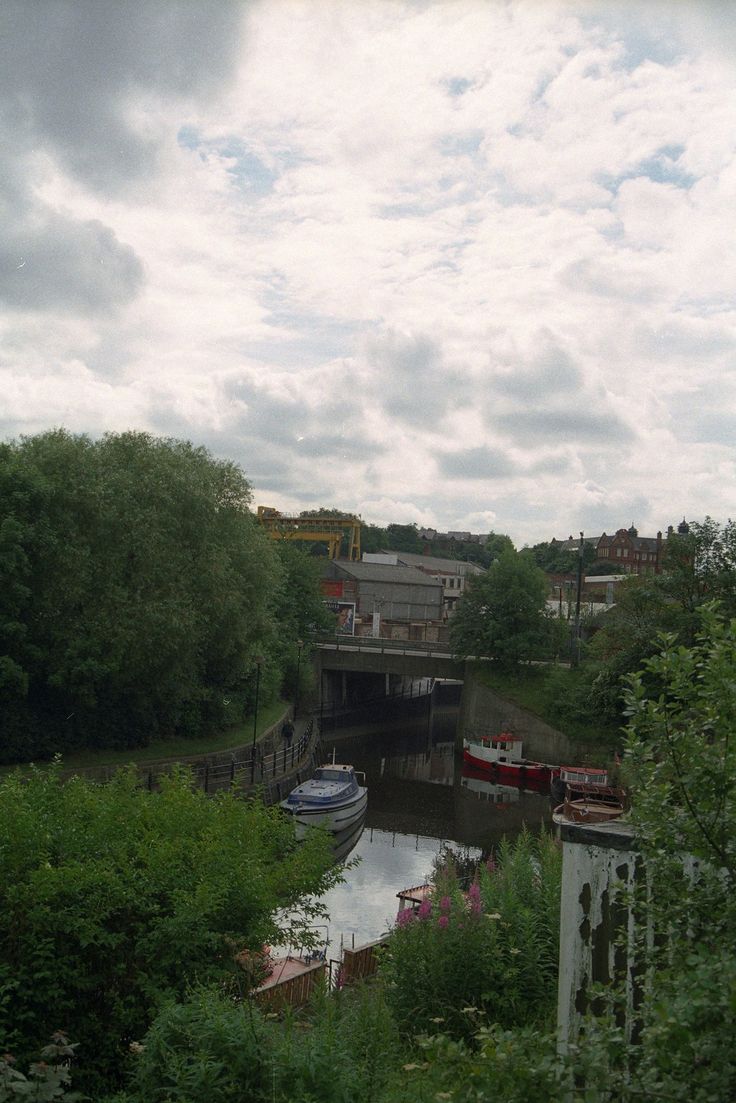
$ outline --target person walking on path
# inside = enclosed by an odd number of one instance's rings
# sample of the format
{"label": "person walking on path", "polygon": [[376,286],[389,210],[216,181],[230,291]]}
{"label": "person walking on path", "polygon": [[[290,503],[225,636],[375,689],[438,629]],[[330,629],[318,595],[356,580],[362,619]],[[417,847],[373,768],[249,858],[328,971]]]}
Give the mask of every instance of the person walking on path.
{"label": "person walking on path", "polygon": [[287,717],[282,726],[281,731],[281,735],[287,746],[290,746],[292,742],[294,734],[294,726],[290,719]]}

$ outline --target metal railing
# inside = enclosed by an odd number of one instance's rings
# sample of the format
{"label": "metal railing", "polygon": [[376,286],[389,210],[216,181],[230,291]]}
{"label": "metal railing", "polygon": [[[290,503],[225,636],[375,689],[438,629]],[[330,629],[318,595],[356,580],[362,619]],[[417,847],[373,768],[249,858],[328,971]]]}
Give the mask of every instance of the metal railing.
{"label": "metal railing", "polygon": [[320,650],[355,651],[375,651],[380,653],[417,654],[427,657],[434,657],[446,659],[454,657],[449,643],[438,641],[424,641],[365,636],[355,636],[327,633],[321,633],[314,637],[313,646]]}
{"label": "metal railing", "polygon": [[[238,759],[233,755],[230,762],[214,764],[206,763],[189,766],[194,782],[208,793],[234,787],[254,787],[258,785],[272,786],[275,782],[298,769],[301,763],[315,752],[319,741],[314,724],[314,719],[310,719],[302,735],[292,742],[283,741],[283,745],[267,752],[257,743],[244,758]],[[161,770],[148,770],[145,776],[147,787],[153,790],[159,777],[168,773],[170,768]]]}

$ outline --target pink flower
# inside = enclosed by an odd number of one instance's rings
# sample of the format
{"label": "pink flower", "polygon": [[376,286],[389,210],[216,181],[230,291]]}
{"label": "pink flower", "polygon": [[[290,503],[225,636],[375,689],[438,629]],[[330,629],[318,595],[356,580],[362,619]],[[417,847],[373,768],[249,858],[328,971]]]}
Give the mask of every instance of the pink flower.
{"label": "pink flower", "polygon": [[432,908],[431,902],[429,899],[425,898],[421,903],[417,913],[417,919],[422,920],[426,919],[431,916]]}
{"label": "pink flower", "polygon": [[495,873],[497,867],[494,859],[492,855],[487,859],[486,866],[487,871],[491,874]]}
{"label": "pink flower", "polygon": [[397,914],[396,921],[396,926],[400,928],[408,926],[414,919],[414,913],[409,909],[403,909]]}
{"label": "pink flower", "polygon": [[473,882],[470,886],[468,892],[468,896],[470,900],[475,902],[480,900],[480,890],[479,886],[477,882]]}
{"label": "pink flower", "polygon": [[441,912],[449,912],[451,908],[451,901],[449,896],[446,895],[441,898],[439,907]]}
{"label": "pink flower", "polygon": [[481,903],[479,899],[472,899],[470,902],[470,913],[476,916],[480,915],[482,910]]}
{"label": "pink flower", "polygon": [[443,929],[447,928],[449,924],[449,919],[447,915],[440,915],[437,922],[439,927]]}

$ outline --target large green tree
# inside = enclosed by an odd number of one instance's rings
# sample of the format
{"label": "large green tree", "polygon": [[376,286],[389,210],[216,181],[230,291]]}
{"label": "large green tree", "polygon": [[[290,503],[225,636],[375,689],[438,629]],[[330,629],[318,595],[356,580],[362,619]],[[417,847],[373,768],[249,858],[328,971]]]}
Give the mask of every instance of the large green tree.
{"label": "large green tree", "polygon": [[706,602],[717,600],[726,615],[736,615],[736,523],[730,520],[723,526],[709,516],[702,522],[692,522],[687,533],[670,535],[665,546],[664,567],[660,580],[661,589],[676,605],[682,613],[681,633],[688,642],[692,642],[698,627],[697,609]]}
{"label": "large green tree", "polygon": [[214,460],[204,448],[138,433],[108,435],[98,441],[57,430],[1,447],[0,460],[0,692],[4,713],[4,743],[0,751],[5,762],[49,754],[84,744],[133,746],[163,735],[203,733],[223,722],[223,699],[245,686],[252,660],[272,631],[273,596],[282,572],[275,551],[250,514],[250,486],[238,466]]}
{"label": "large green tree", "polygon": [[547,616],[546,606],[547,588],[545,576],[528,553],[517,553],[507,547],[483,575],[472,577],[451,622],[450,635],[453,651],[460,657],[489,657],[509,666],[521,660],[545,657],[556,642],[555,622]]}

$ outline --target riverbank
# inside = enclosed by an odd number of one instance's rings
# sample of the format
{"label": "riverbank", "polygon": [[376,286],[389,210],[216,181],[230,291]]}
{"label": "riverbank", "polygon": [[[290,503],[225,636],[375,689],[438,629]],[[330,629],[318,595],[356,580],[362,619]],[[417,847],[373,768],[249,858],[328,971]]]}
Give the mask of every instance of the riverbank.
{"label": "riverbank", "polygon": [[552,664],[538,665],[520,664],[511,672],[489,663],[467,664],[473,681],[485,687],[507,701],[534,716],[574,744],[579,743],[587,745],[597,743],[605,747],[619,745],[622,740],[622,731],[619,725],[599,722],[593,726],[587,721],[569,719],[560,720],[558,701],[563,694],[566,698],[573,694],[578,685],[581,673],[577,670]]}
{"label": "riverbank", "polygon": [[[220,754],[229,755],[252,745],[254,717],[249,715],[240,723],[232,726],[212,736],[193,739],[180,738],[153,742],[144,747],[120,749],[104,748],[98,750],[86,749],[63,756],[64,770],[83,771],[125,766],[131,764],[153,768],[159,765],[167,765],[175,761],[188,762],[201,761]],[[261,743],[279,727],[290,708],[287,702],[280,700],[259,709],[256,736],[256,742]],[[11,765],[0,766],[0,777],[17,769],[26,770],[34,763],[19,763]],[[45,765],[41,761],[35,765]]]}

